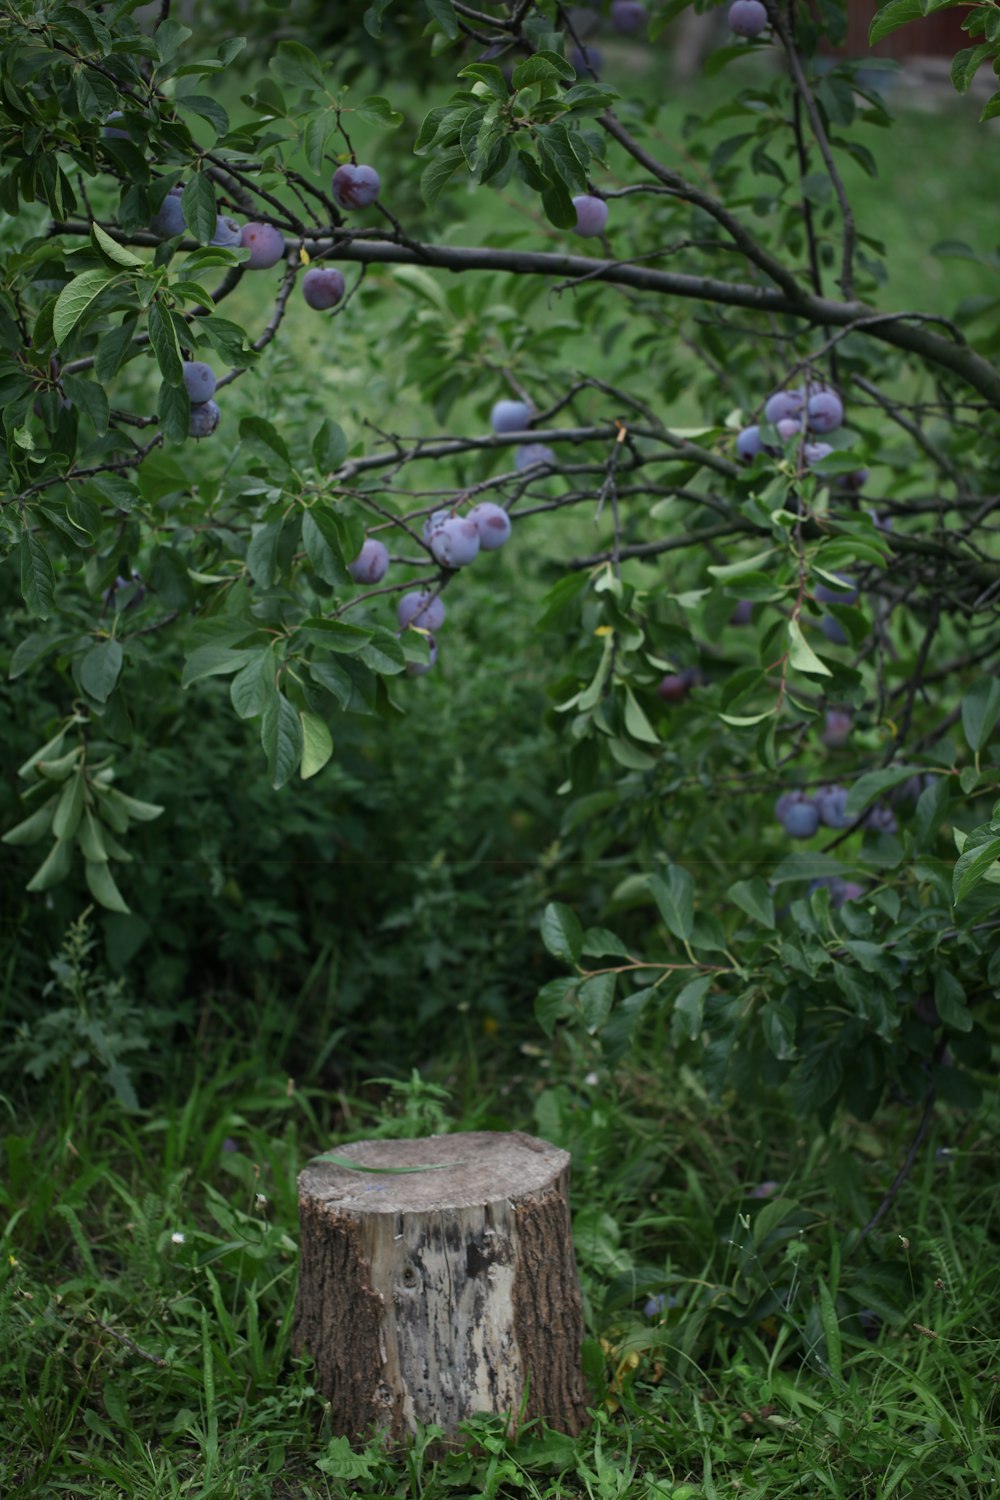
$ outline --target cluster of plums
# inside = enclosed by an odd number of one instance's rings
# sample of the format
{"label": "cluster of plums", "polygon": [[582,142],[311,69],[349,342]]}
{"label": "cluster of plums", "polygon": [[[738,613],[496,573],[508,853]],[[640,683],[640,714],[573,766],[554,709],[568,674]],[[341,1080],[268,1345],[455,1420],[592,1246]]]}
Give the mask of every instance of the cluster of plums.
{"label": "cluster of plums", "polygon": [[213,398],[217,385],[217,378],[209,365],[200,361],[188,361],[183,364],[183,381],[190,400],[189,436],[199,439],[209,436],[218,426],[221,415],[220,408]]}
{"label": "cluster of plums", "polygon": [[[480,552],[494,551],[504,545],[511,533],[511,521],[506,511],[492,502],[481,502],[463,516],[449,510],[438,510],[425,519],[423,538],[436,562],[448,570],[456,570],[471,563]],[[430,659],[425,663],[410,662],[406,669],[411,676],[427,672],[437,659],[436,633],[444,622],[446,605],[436,593],[423,589],[404,594],[397,604],[397,620],[400,630],[414,627],[427,635]],[[369,537],[347,569],[355,582],[367,585],[379,584],[386,576],[390,563],[388,550],[380,540]]]}
{"label": "cluster of plums", "polygon": [[[797,789],[781,794],[775,805],[775,817],[790,837],[797,839],[809,839],[817,833],[821,824],[831,829],[842,830],[852,826],[857,820],[847,812],[848,790],[840,785],[822,786],[812,795]],[[861,826],[882,833],[895,833],[897,829],[896,819],[890,808],[875,803],[864,816]]]}
{"label": "cluster of plums", "polygon": [[[490,422],[493,432],[499,435],[527,432],[536,414],[536,409],[529,401],[503,398],[493,404],[490,414]],[[535,442],[520,445],[516,448],[514,459],[516,468],[521,471],[539,464],[555,465],[557,460],[554,450],[546,444]]]}
{"label": "cluster of plums", "polygon": [[[763,418],[784,445],[796,438],[801,439],[800,458],[806,468],[811,468],[835,451],[829,443],[815,440],[836,431],[844,422],[844,406],[840,395],[828,384],[811,381],[803,386],[774,392],[765,403]],[[745,427],[738,433],[736,445],[738,457],[750,463],[760,452],[779,454],[781,450],[758,423]],[[853,490],[860,490],[868,478],[868,470],[861,469],[839,477],[839,483]]]}

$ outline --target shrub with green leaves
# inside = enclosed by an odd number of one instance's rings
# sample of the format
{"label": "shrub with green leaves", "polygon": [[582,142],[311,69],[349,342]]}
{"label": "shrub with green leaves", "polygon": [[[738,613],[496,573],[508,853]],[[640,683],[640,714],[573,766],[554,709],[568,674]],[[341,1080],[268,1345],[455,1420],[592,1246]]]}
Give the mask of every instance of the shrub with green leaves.
{"label": "shrub with green leaves", "polygon": [[[877,174],[876,133],[893,122],[860,64],[820,53],[844,37],[843,7],[768,9],[769,29],[715,52],[707,70],[733,80],[725,104],[663,141],[659,101],[631,101],[624,57],[594,78],[571,12],[550,0],[474,9],[452,0],[426,4],[438,90],[417,126],[410,99],[364,94],[294,36],[245,68],[242,39],[184,26],[166,8],[146,31],[131,0],[93,10],[42,0],[0,16],[1,393],[0,538],[17,639],[7,670],[53,704],[21,769],[25,807],[5,840],[33,851],[23,875],[32,893],[70,879],[112,914],[129,912],[132,825],[164,817],[142,781],[152,730],[191,734],[192,700],[225,714],[246,748],[246,772],[281,790],[294,778],[329,785],[342,741],[429,702],[447,687],[450,619],[436,630],[396,621],[395,601],[414,589],[445,598],[546,584],[538,624],[550,665],[551,725],[565,746],[562,895],[542,928],[550,951],[574,970],[543,990],[542,1024],[580,1023],[620,1050],[643,1015],[668,1011],[675,1042],[700,1056],[714,1090],[790,1080],[803,1110],[870,1112],[885,1092],[973,1104],[988,1055],[987,1004],[998,990],[997,613],[1000,585],[994,520],[1000,444],[995,290],[945,310],[893,305],[877,226],[856,219],[851,174]],[[478,555],[459,575],[430,544],[429,516],[462,516],[491,502],[513,523],[503,559]],[[978,43],[955,64],[960,89],[999,46],[988,5],[972,6],[965,24]],[[308,267],[338,269],[347,287],[325,310],[292,295]],[[524,465],[525,433],[489,430],[498,400],[527,409],[542,460]],[[388,549],[384,582],[358,583],[351,569],[369,540]],[[284,259],[241,243],[246,222],[284,239]],[[364,13],[365,35],[377,39],[397,8],[381,0]],[[878,35],[916,13],[895,0],[875,18]],[[650,46],[682,6],[650,6]],[[579,199],[611,208],[580,238]],[[949,239],[938,255],[976,260],[976,249]],[[583,931],[572,904],[601,922]]]}

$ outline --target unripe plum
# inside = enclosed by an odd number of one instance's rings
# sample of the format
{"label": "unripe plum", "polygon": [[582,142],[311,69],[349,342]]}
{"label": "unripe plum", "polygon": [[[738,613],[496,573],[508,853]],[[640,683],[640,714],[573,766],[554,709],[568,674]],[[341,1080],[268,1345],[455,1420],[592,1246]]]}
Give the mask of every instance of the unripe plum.
{"label": "unripe plum", "polygon": [[209,242],[212,246],[227,247],[225,248],[237,246],[241,243],[242,230],[240,224],[233,218],[218,214],[215,232]]}
{"label": "unripe plum", "polygon": [[387,548],[380,540],[368,538],[364,543],[359,554],[348,566],[348,571],[354,581],[366,584],[376,584],[384,578],[389,566],[389,556]]}
{"label": "unripe plum", "polygon": [[504,398],[497,401],[491,409],[490,421],[493,430],[497,435],[528,430],[527,429],[535,413],[535,409],[529,402]]}
{"label": "unripe plum", "polygon": [[516,450],[514,459],[516,470],[521,471],[538,464],[556,465],[556,455],[553,449],[546,444],[538,443],[520,445]]}
{"label": "unripe plum", "polygon": [[362,164],[346,163],[337,168],[333,176],[331,191],[335,202],[342,210],[354,210],[368,207],[377,200],[380,189],[380,176],[372,166]]}
{"label": "unripe plum", "polygon": [[185,232],[187,227],[181,204],[181,196],[182,190],[178,185],[171,189],[150,221],[150,231],[162,239],[172,238]]}
{"label": "unripe plum", "polygon": [[828,710],[825,715],[824,727],[821,737],[823,743],[831,748],[839,748],[848,742],[852,728],[852,720],[850,714],[842,710]]}
{"label": "unripe plum", "polygon": [[194,438],[199,439],[206,437],[215,431],[219,423],[221,415],[220,408],[214,400],[191,405],[189,425],[189,435]]}
{"label": "unripe plum", "polygon": [[644,4],[637,0],[612,0],[610,15],[612,24],[617,32],[621,34],[630,35],[641,29],[648,22],[648,13]]}
{"label": "unripe plum", "polygon": [[728,11],[728,22],[731,30],[737,35],[753,39],[766,29],[769,23],[767,12],[760,0],[735,0]]}
{"label": "unripe plum", "polygon": [[838,395],[833,391],[823,390],[809,396],[807,404],[807,419],[809,428],[816,433],[827,434],[842,425],[844,417],[843,405]]}
{"label": "unripe plum", "polygon": [[427,662],[409,661],[406,666],[406,674],[412,677],[426,674],[436,662],[438,653],[437,643],[433,635],[428,635],[427,640],[429,654]]}
{"label": "unripe plum", "polygon": [[214,396],[217,384],[217,379],[211,367],[206,363],[198,361],[187,361],[182,365],[184,383],[192,404],[206,403]]}
{"label": "unripe plum", "polygon": [[480,549],[481,541],[479,529],[472,519],[455,516],[446,521],[432,533],[429,544],[432,554],[443,567],[455,569],[468,565],[477,555]]}
{"label": "unripe plum", "polygon": [[[776,425],[785,418],[800,417],[805,403],[804,393],[799,389],[778,391],[768,398],[764,410],[766,420]],[[755,3],[755,0],[748,0],[748,3]]]}
{"label": "unripe plum", "polygon": [[608,218],[608,204],[594,194],[574,195],[572,202],[577,214],[576,233],[584,237],[600,235],[604,233]]}
{"label": "unripe plum", "polygon": [[397,621],[401,628],[410,625],[433,632],[440,628],[445,619],[445,606],[443,600],[427,591],[409,592],[401,597],[397,605]]}
{"label": "unripe plum", "polygon": [[285,252],[285,241],[279,230],[268,223],[250,222],[242,227],[240,245],[250,250],[250,257],[244,264],[249,269],[268,269],[279,263]]}
{"label": "unripe plum", "polygon": [[736,447],[738,456],[745,461],[749,461],[763,450],[763,443],[761,438],[759,426],[755,424],[742,429],[737,437]]}
{"label": "unripe plum", "polygon": [[308,306],[316,310],[327,310],[333,307],[342,299],[345,289],[345,283],[342,273],[334,267],[324,267],[316,266],[306,271],[302,283],[303,295]]}
{"label": "unripe plum", "polygon": [[511,533],[511,522],[508,513],[501,507],[491,502],[483,502],[473,508],[468,515],[468,520],[474,524],[479,534],[481,550],[486,551],[493,551],[504,545]]}
{"label": "unripe plum", "polygon": [[814,836],[819,826],[819,811],[813,803],[805,800],[791,804],[784,813],[783,826],[790,837],[798,839],[807,839]]}

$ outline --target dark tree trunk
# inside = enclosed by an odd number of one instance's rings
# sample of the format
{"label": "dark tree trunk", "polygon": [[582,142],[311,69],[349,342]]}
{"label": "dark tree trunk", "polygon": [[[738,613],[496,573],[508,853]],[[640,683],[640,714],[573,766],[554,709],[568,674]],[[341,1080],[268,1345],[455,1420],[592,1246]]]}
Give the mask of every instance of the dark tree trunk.
{"label": "dark tree trunk", "polygon": [[301,1258],[294,1344],[315,1360],[318,1387],[330,1401],[333,1432],[356,1439],[381,1431],[398,1444],[422,1424],[437,1424],[449,1440],[456,1440],[460,1422],[478,1412],[542,1418],[557,1429],[576,1434],[587,1419],[581,1364],[582,1314],[568,1209],[568,1153],[527,1135],[480,1132],[412,1140],[356,1142],[333,1153],[355,1167],[317,1159],[299,1175]]}

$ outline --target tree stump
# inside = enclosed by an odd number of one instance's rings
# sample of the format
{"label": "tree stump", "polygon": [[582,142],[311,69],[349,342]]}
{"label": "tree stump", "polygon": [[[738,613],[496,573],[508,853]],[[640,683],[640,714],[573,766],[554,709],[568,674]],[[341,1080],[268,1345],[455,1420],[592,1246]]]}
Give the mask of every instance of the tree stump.
{"label": "tree stump", "polygon": [[377,1432],[402,1445],[420,1424],[437,1424],[452,1442],[462,1421],[480,1412],[542,1418],[556,1428],[575,1435],[586,1422],[585,1393],[581,1367],[582,1307],[572,1242],[568,1200],[569,1153],[525,1134],[478,1132],[418,1139],[361,1141],[329,1153],[357,1167],[316,1159],[299,1176],[301,1259],[293,1343],[315,1360],[318,1387],[330,1402],[333,1433],[359,1440]]}

